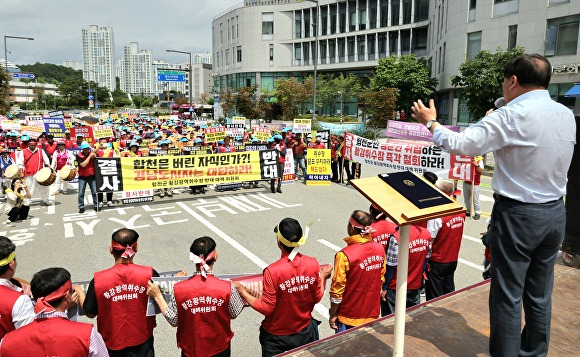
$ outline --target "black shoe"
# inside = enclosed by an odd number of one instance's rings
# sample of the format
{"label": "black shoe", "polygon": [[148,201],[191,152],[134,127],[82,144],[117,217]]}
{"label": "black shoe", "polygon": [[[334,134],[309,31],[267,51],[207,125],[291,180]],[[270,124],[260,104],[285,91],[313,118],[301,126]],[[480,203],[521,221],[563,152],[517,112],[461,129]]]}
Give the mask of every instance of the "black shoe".
{"label": "black shoe", "polygon": [[277,191],[278,193],[282,193],[282,192],[281,188],[278,188]]}
{"label": "black shoe", "polygon": [[477,212],[473,218],[475,220],[479,220],[480,218],[480,214],[477,214]]}
{"label": "black shoe", "polygon": [[471,217],[471,213],[469,212],[464,213],[466,214],[466,217]]}
{"label": "black shoe", "polygon": [[275,191],[274,187],[271,187],[271,192],[274,193],[275,193]]}
{"label": "black shoe", "polygon": [[85,209],[84,208],[80,208],[79,210],[79,214],[81,214],[85,212]]}

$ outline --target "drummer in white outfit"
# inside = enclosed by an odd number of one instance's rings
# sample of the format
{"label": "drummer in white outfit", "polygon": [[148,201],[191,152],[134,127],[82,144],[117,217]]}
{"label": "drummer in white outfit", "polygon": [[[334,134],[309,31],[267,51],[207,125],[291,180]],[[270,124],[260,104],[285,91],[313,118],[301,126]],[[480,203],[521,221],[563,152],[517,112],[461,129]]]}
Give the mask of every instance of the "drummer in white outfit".
{"label": "drummer in white outfit", "polygon": [[67,182],[63,180],[60,176],[60,170],[65,166],[73,166],[75,159],[74,155],[66,149],[66,146],[64,140],[60,139],[57,142],[57,148],[54,152],[52,157],[51,168],[56,171],[56,179],[55,184],[50,186],[55,192],[67,193]]}
{"label": "drummer in white outfit", "polygon": [[[36,181],[35,176],[43,167],[50,167],[50,163],[46,154],[43,150],[37,148],[37,140],[31,137],[28,143],[28,147],[21,151],[17,152],[16,161],[20,168],[24,170],[24,183],[29,189],[30,194],[32,198],[36,194],[40,193],[42,198],[42,204],[47,206],[51,204],[49,200],[49,188],[41,185]],[[24,205],[29,206],[31,202],[31,198],[25,198]]]}

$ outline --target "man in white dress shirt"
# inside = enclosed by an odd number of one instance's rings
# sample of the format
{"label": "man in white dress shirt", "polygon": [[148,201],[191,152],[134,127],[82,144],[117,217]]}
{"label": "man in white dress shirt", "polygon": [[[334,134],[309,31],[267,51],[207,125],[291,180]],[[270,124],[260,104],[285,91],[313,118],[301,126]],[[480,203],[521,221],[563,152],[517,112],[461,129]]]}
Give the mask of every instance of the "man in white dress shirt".
{"label": "man in white dress shirt", "polygon": [[[473,156],[493,150],[496,163],[492,184],[495,199],[490,230],[492,263],[489,305],[490,311],[490,337],[489,348],[492,356],[546,356],[548,351],[551,321],[551,297],[553,285],[555,260],[564,236],[566,222],[563,198],[566,192],[567,174],[571,162],[576,136],[576,127],[573,113],[566,107],[552,100],[547,89],[551,75],[551,64],[542,55],[532,54],[512,59],[505,66],[502,87],[506,105],[490,113],[461,133],[453,133],[436,122],[437,113],[432,100],[426,108],[420,100],[414,103],[412,117],[426,125],[433,134],[433,142],[451,153]],[[522,300],[525,312],[525,327],[521,330],[521,308]]]}

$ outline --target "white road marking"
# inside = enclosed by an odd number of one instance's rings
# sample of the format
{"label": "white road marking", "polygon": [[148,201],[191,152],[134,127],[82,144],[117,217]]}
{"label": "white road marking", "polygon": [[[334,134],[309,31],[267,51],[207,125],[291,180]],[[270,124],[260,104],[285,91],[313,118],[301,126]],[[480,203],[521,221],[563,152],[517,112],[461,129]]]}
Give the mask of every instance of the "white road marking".
{"label": "white road marking", "polygon": [[318,239],[317,241],[322,244],[336,251],[340,251],[342,248],[334,244],[323,239]]}
{"label": "white road marking", "polygon": [[465,234],[463,236],[464,240],[465,239],[478,243],[482,244],[482,240]]}
{"label": "white road marking", "polygon": [[47,214],[51,215],[54,214],[55,214],[56,210],[56,202],[52,202],[54,203],[52,204],[51,205],[47,207]]}
{"label": "white road marking", "polygon": [[39,224],[40,218],[34,217],[36,218],[31,218],[30,222],[30,226],[38,226]]}
{"label": "white road marking", "polygon": [[458,262],[462,263],[471,267],[479,270],[482,271],[484,270],[484,267],[481,265],[476,264],[461,258],[460,259],[459,257]]}
{"label": "white road marking", "polygon": [[485,202],[494,202],[495,200],[494,201],[493,197],[488,196],[484,195],[481,195],[480,193],[480,201]]}
{"label": "white road marking", "polygon": [[[199,214],[182,202],[176,202],[181,207],[189,214],[194,218],[211,230],[226,242],[243,254],[253,262],[261,269],[265,269],[268,265],[262,260],[238,242],[229,236]],[[320,303],[315,305],[315,310],[326,319],[329,319],[328,308]]]}

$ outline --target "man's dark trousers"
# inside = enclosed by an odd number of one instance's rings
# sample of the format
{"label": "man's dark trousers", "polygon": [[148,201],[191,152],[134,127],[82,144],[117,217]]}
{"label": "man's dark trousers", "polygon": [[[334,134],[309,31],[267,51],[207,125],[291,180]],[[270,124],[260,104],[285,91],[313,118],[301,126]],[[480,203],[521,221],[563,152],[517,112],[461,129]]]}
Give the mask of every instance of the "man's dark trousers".
{"label": "man's dark trousers", "polygon": [[[491,356],[547,356],[551,322],[551,297],[554,279],[554,266],[558,250],[564,238],[565,226],[565,207],[562,199],[540,204],[534,203],[524,203],[497,195],[493,210],[490,232],[491,262],[491,281],[489,302],[490,316],[490,338],[489,347]],[[525,315],[525,326],[521,332],[521,307],[523,301]]]}

